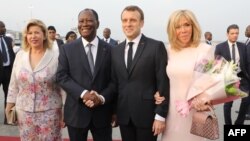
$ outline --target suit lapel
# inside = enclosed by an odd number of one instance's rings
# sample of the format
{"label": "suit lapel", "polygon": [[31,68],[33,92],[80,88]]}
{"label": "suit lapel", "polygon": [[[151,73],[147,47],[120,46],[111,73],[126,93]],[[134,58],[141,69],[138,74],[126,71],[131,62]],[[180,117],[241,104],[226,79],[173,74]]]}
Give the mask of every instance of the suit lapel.
{"label": "suit lapel", "polygon": [[76,39],[78,40],[75,47],[78,52],[80,55],[79,54],[80,58],[80,59],[82,63],[80,64],[82,64],[84,69],[88,72],[88,75],[92,77],[92,75],[89,64],[87,57],[87,55],[84,48],[83,43],[81,38],[78,38],[80,39]]}
{"label": "suit lapel", "polygon": [[117,53],[118,57],[116,58],[120,58],[116,60],[119,61],[119,65],[120,64],[123,71],[126,76],[128,73],[127,68],[125,62],[125,51],[126,41],[125,41],[123,42],[118,46],[120,46],[122,47],[117,49],[119,49],[118,55]]}
{"label": "suit lapel", "polygon": [[96,62],[95,61],[94,75],[93,79],[95,78],[98,72],[99,71],[105,56],[107,51],[107,47],[106,49],[105,44],[103,44],[103,41],[98,38],[99,41],[97,49]]}
{"label": "suit lapel", "polygon": [[48,66],[48,65],[55,56],[56,56],[54,51],[50,50],[51,49],[46,49],[46,51],[44,55],[37,66],[35,67],[34,72],[40,71],[41,70],[47,66]]}
{"label": "suit lapel", "polygon": [[129,73],[130,74],[138,61],[144,49],[145,45],[145,38],[146,38],[143,34],[141,38],[138,46],[133,60],[130,68]]}
{"label": "suit lapel", "polygon": [[228,42],[224,43],[227,45],[225,47],[227,48],[224,49],[226,58],[224,59],[228,60],[231,60],[231,55],[229,46]]}
{"label": "suit lapel", "polygon": [[239,54],[240,57],[243,56],[242,52],[243,54],[243,49],[242,51],[243,47],[237,42],[236,43]]}

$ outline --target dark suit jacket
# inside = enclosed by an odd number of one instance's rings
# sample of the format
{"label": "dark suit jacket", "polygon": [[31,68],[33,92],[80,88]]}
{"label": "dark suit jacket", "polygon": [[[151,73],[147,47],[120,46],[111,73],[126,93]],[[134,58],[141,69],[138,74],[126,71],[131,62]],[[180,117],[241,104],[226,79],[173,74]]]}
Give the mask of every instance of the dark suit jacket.
{"label": "dark suit jacket", "polygon": [[[2,78],[3,74],[3,65],[0,65],[0,82],[4,81],[3,80],[3,76]],[[0,64],[3,64],[2,55],[0,52]]]}
{"label": "dark suit jacket", "polygon": [[118,42],[115,40],[111,38],[110,39],[109,45],[110,44],[114,47],[118,45]]}
{"label": "dark suit jacket", "polygon": [[[248,77],[250,75],[250,42],[248,42],[248,44],[246,45],[246,52],[247,52],[247,72],[248,72]],[[249,80],[250,81],[250,80]],[[250,83],[250,82],[249,82]]]}
{"label": "dark suit jacket", "polygon": [[[113,47],[117,46],[118,44],[119,43],[115,40],[111,38],[110,39],[109,44]],[[105,41],[105,38],[102,39]]]}
{"label": "dark suit jacket", "polygon": [[[129,71],[128,72],[125,63],[124,55],[125,45],[126,45],[125,41],[121,43],[116,47],[112,49],[112,82],[109,88],[112,88],[118,93],[117,98],[117,109],[116,109],[118,120],[118,124],[123,125],[128,125],[130,118],[137,127],[147,128],[151,128],[153,124],[154,118],[156,113],[165,118],[168,112],[169,92],[169,80],[166,74],[167,55],[165,47],[163,43],[146,37],[142,35],[135,55],[133,60]],[[161,95],[165,96],[166,100],[160,105],[155,105],[154,95],[158,89]]]}
{"label": "dark suit jacket", "polygon": [[63,40],[59,39],[56,39],[58,46],[58,47],[62,47],[60,46],[64,44]]}
{"label": "dark suit jacket", "polygon": [[86,53],[83,46],[82,38],[78,38],[78,39],[72,42],[63,45],[60,49],[58,70],[57,73],[57,81],[67,94],[64,111],[64,117],[65,123],[71,126],[79,128],[84,128],[88,126],[91,120],[95,127],[101,127],[110,126],[111,120],[112,108],[110,103],[113,97],[108,93],[105,95],[103,95],[105,99],[105,104],[95,108],[96,109],[91,109],[85,106],[82,101],[80,97],[81,93],[85,90],[94,90],[101,94],[109,84],[111,77],[111,46],[98,38],[99,42],[98,47],[94,76],[92,77]]}
{"label": "dark suit jacket", "polygon": [[[240,60],[240,66],[241,72],[237,75],[242,78],[240,86],[242,90],[247,91],[249,88],[248,80],[249,80],[247,69],[247,62],[246,45],[240,42],[236,42],[239,54]],[[228,42],[229,41],[225,41],[225,42],[218,44],[215,49],[215,56],[219,55],[224,57],[227,61],[231,61],[231,56],[229,47]]]}
{"label": "dark suit jacket", "polygon": [[10,66],[12,67],[14,62],[15,56],[15,54],[13,50],[12,41],[13,41],[10,37],[4,36],[6,37],[3,37],[6,43],[8,48],[8,52],[10,57]]}

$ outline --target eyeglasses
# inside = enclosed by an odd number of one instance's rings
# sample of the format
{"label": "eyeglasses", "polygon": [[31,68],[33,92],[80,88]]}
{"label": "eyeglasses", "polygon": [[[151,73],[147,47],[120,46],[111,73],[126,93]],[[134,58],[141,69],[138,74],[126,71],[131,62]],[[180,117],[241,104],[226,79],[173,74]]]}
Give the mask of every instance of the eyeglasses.
{"label": "eyeglasses", "polygon": [[176,26],[175,29],[178,30],[183,29],[181,28],[186,29],[187,29],[191,27],[191,24],[187,23],[184,23],[186,24]]}

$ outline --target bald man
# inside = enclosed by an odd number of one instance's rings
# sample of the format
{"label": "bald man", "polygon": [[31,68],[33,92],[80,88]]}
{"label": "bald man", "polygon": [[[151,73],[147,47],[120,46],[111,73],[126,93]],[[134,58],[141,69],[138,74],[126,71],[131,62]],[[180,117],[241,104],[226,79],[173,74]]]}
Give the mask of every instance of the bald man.
{"label": "bald man", "polygon": [[105,28],[103,31],[103,36],[104,38],[102,39],[108,43],[113,46],[113,47],[118,45],[118,42],[110,37],[111,33],[111,30],[109,28]]}

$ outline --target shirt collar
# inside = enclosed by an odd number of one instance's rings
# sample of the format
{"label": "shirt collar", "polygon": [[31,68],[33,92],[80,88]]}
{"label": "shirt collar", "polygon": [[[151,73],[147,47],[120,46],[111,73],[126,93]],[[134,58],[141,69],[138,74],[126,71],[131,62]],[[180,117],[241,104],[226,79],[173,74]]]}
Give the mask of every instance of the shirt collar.
{"label": "shirt collar", "polygon": [[235,44],[235,48],[237,46],[236,42],[233,43],[228,40],[228,44],[231,48],[232,44]]}
{"label": "shirt collar", "polygon": [[134,42],[134,44],[139,44],[139,42],[142,36],[142,33],[140,33],[136,38],[131,41],[126,38],[126,45],[128,45],[128,42]]}
{"label": "shirt collar", "polygon": [[97,36],[90,42],[89,42],[85,39],[82,37],[82,41],[85,48],[87,45],[87,44],[91,43],[92,45],[97,47],[98,45],[98,40]]}
{"label": "shirt collar", "polygon": [[103,38],[105,42],[106,40],[109,41],[111,39],[109,38],[105,39],[107,38]]}

